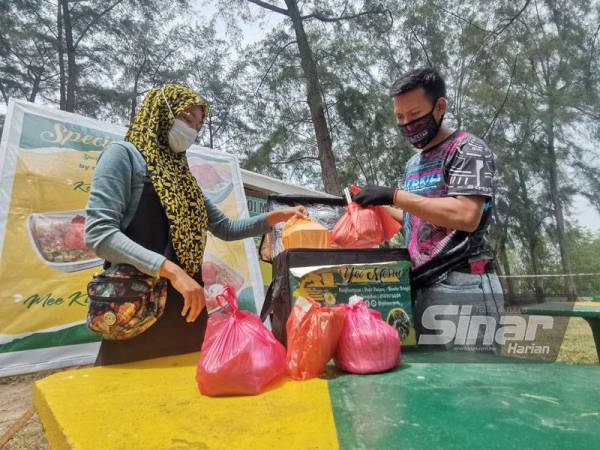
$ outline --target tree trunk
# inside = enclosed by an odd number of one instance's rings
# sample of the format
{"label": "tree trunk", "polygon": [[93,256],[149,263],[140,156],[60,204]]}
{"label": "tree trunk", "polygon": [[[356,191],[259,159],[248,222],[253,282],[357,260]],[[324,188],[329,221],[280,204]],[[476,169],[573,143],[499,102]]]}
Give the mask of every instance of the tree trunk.
{"label": "tree trunk", "polygon": [[61,0],[63,7],[63,19],[65,35],[65,40],[67,56],[67,76],[66,93],[65,110],[68,111],[73,112],[75,108],[75,100],[78,72],[78,68],[75,59],[75,50],[72,31],[72,26],[70,12],[68,6],[68,0]]}
{"label": "tree trunk", "polygon": [[553,118],[551,118],[547,128],[548,146],[548,166],[551,200],[554,211],[556,226],[558,243],[560,252],[563,273],[567,274],[566,281],[567,292],[569,300],[576,300],[577,292],[573,277],[570,275],[572,271],[567,240],[565,233],[565,225],[563,209],[559,194],[557,161],[555,150],[555,142]]}
{"label": "tree trunk", "polygon": [[[531,263],[531,268],[533,272],[533,275],[539,275],[539,269],[537,257],[537,246],[538,240],[534,237],[527,237],[528,245],[527,245]],[[540,278],[536,277],[533,279],[534,291],[536,299],[539,303],[543,301],[544,295],[543,287],[540,282]]]}
{"label": "tree trunk", "polygon": [[63,33],[62,6],[61,0],[59,0],[57,10],[57,41],[59,66],[60,82],[60,102],[59,106],[61,110],[65,110],[66,104],[66,80],[64,60]]}
{"label": "tree trunk", "polygon": [[[537,223],[535,223],[535,218],[527,217],[525,223],[525,237],[526,243],[524,242],[529,254],[531,269],[534,275],[539,275],[539,269],[537,256],[537,252],[539,240],[539,227]],[[526,211],[533,211],[533,207],[529,198],[529,194],[525,182],[525,178],[522,169],[518,168],[517,171],[520,191]],[[543,288],[539,278],[535,277],[533,281],[535,297],[538,302],[542,301],[544,295]]]}
{"label": "tree trunk", "polygon": [[306,84],[306,93],[316,137],[325,192],[341,196],[341,190],[336,167],[334,154],[332,148],[332,141],[324,111],[323,100],[321,93],[321,88],[316,65],[304,28],[303,23],[296,0],[285,0],[295,33],[301,60],[301,64]]}
{"label": "tree trunk", "polygon": [[6,105],[9,101],[9,98],[2,84],[0,82],[0,91],[2,95],[3,99]]}
{"label": "tree trunk", "polygon": [[209,146],[212,150],[213,147],[214,149],[213,134],[212,117],[209,112],[208,121],[209,141]]}
{"label": "tree trunk", "polygon": [[145,66],[147,62],[147,55],[144,49],[144,57],[142,62],[139,67],[136,71],[134,77],[134,84],[130,108],[130,123],[132,123],[136,112],[137,105],[137,101],[139,82],[143,72],[144,72]]}
{"label": "tree trunk", "polygon": [[33,83],[30,95],[28,99],[31,102],[35,102],[35,100],[39,91],[40,84],[43,71],[44,70],[40,69],[40,73],[36,73],[34,77]]}
{"label": "tree trunk", "polygon": [[513,303],[515,298],[516,292],[513,278],[511,278],[511,271],[509,262],[508,257],[506,251],[506,244],[503,242],[499,247],[498,251],[498,255],[501,263],[501,269],[503,273],[507,278],[505,280],[507,291],[506,299],[508,304]]}
{"label": "tree trunk", "polygon": [[130,108],[130,124],[134,122],[133,121],[135,115],[137,104],[137,96],[138,90],[139,78],[136,73],[136,76],[134,80],[134,84],[131,101]]}

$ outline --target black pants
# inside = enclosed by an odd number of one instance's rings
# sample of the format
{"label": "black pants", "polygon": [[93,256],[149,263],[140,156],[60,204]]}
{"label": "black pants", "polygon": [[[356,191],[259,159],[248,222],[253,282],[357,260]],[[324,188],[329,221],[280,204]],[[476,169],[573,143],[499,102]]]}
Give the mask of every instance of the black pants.
{"label": "black pants", "polygon": [[143,333],[131,339],[121,341],[103,340],[100,349],[95,365],[106,365],[141,360],[163,356],[182,354],[199,351],[203,341],[207,320],[206,308],[194,323],[187,323],[181,313],[183,306],[183,297],[170,285],[164,313],[156,323]]}

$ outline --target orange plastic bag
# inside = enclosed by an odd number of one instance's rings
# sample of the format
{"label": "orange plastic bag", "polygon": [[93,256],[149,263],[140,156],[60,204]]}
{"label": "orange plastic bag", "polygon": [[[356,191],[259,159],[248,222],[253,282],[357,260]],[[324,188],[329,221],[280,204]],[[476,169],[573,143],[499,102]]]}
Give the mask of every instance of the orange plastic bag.
{"label": "orange plastic bag", "polygon": [[285,375],[286,365],[286,352],[283,346],[264,325],[258,316],[248,311],[238,310],[238,301],[231,286],[225,286],[222,293],[217,296],[217,301],[226,313],[215,313],[209,317],[205,336],[197,369],[196,379],[201,393],[210,396],[237,395],[257,395],[267,386],[279,380]]}
{"label": "orange plastic bag", "polygon": [[363,207],[353,201],[347,206],[345,214],[338,220],[331,233],[330,238],[333,244],[339,247],[346,248],[370,248],[378,245],[385,241],[390,239],[401,229],[401,225],[389,215],[389,214],[382,206],[375,206]]}
{"label": "orange plastic bag", "polygon": [[318,376],[323,372],[327,363],[334,355],[343,325],[345,313],[343,309],[338,307],[324,307],[314,300],[298,297],[286,324],[287,338],[287,366],[289,375],[296,380],[304,380]]}
{"label": "orange plastic bag", "polygon": [[313,221],[296,216],[292,216],[284,225],[282,233],[282,244],[285,249],[296,248],[329,248],[329,234],[327,228]]}

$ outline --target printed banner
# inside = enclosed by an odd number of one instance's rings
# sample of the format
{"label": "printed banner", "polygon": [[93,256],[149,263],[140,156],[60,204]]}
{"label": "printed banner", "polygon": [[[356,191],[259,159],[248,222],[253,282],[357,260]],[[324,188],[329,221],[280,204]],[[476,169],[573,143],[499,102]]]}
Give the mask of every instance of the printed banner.
{"label": "printed banner", "polygon": [[382,319],[397,329],[403,346],[416,345],[416,336],[413,319],[409,273],[411,264],[408,260],[382,263],[329,265],[313,267],[298,267],[290,269],[290,290],[293,302],[299,297],[309,297],[328,306],[332,306],[338,303],[349,303],[350,297],[357,296],[363,298],[369,307],[381,313]]}
{"label": "printed banner", "polygon": [[[83,228],[87,198],[94,169],[101,151],[112,141],[122,139],[126,129],[95,120],[25,102],[11,100],[0,146],[0,376],[94,362],[99,345],[98,337],[87,329],[84,322],[87,309],[86,285],[93,273],[99,270],[102,263],[83,242]],[[203,271],[208,308],[224,284],[231,284],[238,294],[241,307],[256,312],[262,307],[264,293],[254,241],[250,238],[242,241],[224,242],[209,235]],[[195,146],[188,153],[190,168],[208,197],[227,215],[233,218],[249,216],[238,162],[234,156]]]}

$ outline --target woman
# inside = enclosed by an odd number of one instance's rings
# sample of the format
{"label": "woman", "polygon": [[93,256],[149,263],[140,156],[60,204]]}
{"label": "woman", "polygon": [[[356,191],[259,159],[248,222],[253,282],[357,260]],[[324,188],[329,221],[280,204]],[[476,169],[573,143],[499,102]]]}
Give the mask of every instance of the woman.
{"label": "woman", "polygon": [[194,142],[208,112],[208,104],[190,89],[177,85],[169,84],[148,92],[126,135],[126,141],[111,143],[102,154],[96,166],[86,213],[85,239],[99,257],[111,263],[126,263],[149,275],[167,278],[169,286],[165,311],[155,324],[138,336],[124,341],[103,340],[96,364],[109,364],[198,351],[203,340],[207,317],[201,277],[201,270],[207,231],[224,240],[241,239],[266,233],[276,223],[287,220],[294,215],[306,216],[306,211],[301,207],[278,210],[249,219],[230,220],[205,196],[189,169],[185,152]]}

